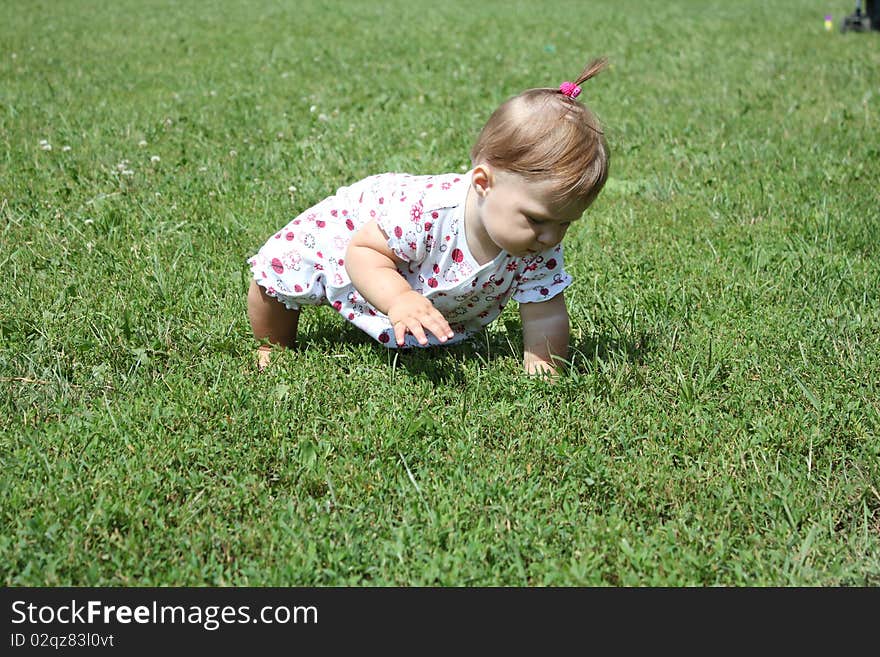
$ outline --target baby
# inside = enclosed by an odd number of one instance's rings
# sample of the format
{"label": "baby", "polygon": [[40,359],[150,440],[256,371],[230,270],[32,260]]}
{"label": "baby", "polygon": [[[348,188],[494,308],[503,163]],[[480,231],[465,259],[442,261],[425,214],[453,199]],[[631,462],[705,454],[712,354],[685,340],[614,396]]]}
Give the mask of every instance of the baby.
{"label": "baby", "polygon": [[253,276],[248,295],[248,313],[254,336],[262,342],[258,353],[261,370],[268,362],[272,345],[294,347],[301,305],[330,304],[341,316],[389,348],[418,347],[457,343],[477,333],[499,316],[509,299],[518,302],[523,331],[524,367],[528,373],[553,374],[568,355],[569,319],[563,292],[572,281],[564,266],[562,242],[566,232],[598,196],[608,176],[609,151],[599,122],[586,105],[576,100],[583,84],[606,66],[605,58],[593,61],[574,82],[565,82],[557,88],[531,88],[506,101],[489,118],[471,151],[472,168],[466,173],[415,176],[396,172],[374,175],[344,188],[301,214],[272,236],[249,262]]}

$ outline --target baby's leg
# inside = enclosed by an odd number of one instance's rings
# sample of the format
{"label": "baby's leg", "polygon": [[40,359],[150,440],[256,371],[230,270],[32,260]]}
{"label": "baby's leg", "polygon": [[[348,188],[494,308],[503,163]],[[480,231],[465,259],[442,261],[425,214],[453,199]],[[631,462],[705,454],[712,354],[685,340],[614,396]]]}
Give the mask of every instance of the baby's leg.
{"label": "baby's leg", "polygon": [[290,349],[295,346],[299,316],[299,310],[290,310],[275,298],[268,295],[255,281],[251,281],[248,293],[248,314],[254,337],[259,340],[267,339],[270,344],[261,344],[258,351],[258,365],[261,370],[268,364],[273,343]]}

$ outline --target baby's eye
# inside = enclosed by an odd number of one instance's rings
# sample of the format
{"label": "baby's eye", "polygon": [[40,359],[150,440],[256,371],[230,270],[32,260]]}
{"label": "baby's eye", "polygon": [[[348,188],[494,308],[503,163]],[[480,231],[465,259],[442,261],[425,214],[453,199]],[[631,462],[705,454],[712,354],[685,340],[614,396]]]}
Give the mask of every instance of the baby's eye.
{"label": "baby's eye", "polygon": [[527,216],[527,219],[531,224],[536,225],[541,225],[545,222],[542,221],[529,216]]}

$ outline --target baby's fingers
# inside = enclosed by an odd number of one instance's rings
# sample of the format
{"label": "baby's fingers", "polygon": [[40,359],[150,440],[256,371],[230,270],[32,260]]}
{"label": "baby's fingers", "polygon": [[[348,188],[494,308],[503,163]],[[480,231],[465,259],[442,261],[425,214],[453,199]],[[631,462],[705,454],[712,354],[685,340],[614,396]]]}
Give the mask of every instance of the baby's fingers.
{"label": "baby's fingers", "polygon": [[419,343],[419,344],[423,346],[427,344],[428,340],[422,323],[417,320],[412,320],[408,326],[409,330]]}
{"label": "baby's fingers", "polygon": [[407,332],[411,333],[418,341],[422,345],[427,344],[427,337],[421,323],[415,319],[410,319],[405,321],[401,320],[394,324],[394,329],[396,341],[399,346],[403,346]]}
{"label": "baby's fingers", "polygon": [[444,342],[455,335],[444,316],[435,310],[424,322],[424,326],[442,342]]}

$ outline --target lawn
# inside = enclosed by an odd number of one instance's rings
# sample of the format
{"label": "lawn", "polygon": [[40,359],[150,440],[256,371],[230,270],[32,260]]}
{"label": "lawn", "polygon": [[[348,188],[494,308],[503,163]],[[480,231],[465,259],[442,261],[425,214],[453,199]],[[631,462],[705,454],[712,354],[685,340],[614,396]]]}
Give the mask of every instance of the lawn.
{"label": "lawn", "polygon": [[[254,0],[177,3],[166,0],[5,0],[0,40],[0,259],[5,282],[0,307],[0,577],[5,585],[852,586],[880,586],[880,35],[825,31],[822,16],[851,14],[853,2],[676,0],[660,3],[619,0],[532,2]],[[612,63],[582,94],[604,122],[612,153],[611,177],[603,194],[566,240],[573,350],[569,370],[556,384],[522,374],[520,324],[513,304],[481,337],[464,346],[400,353],[384,349],[324,307],[302,314],[299,351],[280,353],[267,371],[258,374],[244,303],[250,276],[245,261],[275,229],[340,186],[377,172],[464,172],[472,140],[497,103],[527,87],[558,85],[600,54]]]}

